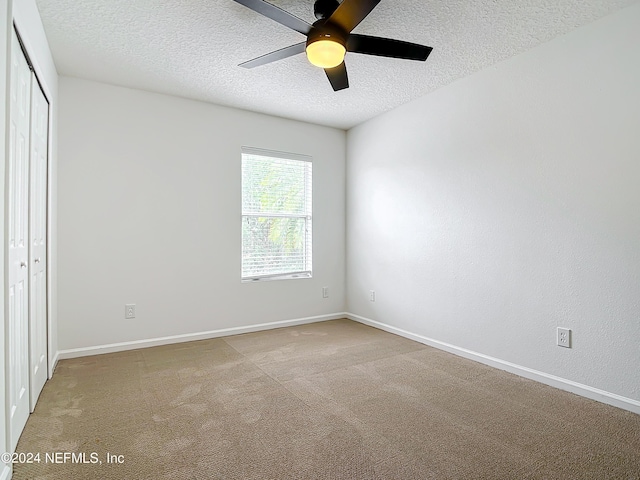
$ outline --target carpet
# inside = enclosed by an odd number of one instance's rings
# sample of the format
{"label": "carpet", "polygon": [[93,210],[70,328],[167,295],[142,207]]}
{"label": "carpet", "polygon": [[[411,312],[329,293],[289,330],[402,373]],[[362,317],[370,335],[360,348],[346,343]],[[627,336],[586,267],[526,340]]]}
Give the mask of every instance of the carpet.
{"label": "carpet", "polygon": [[[24,461],[14,464],[14,480],[124,479],[534,479],[640,479],[640,416],[513,375],[349,320],[338,320],[247,334],[60,361],[52,379],[47,382],[16,449]],[[39,453],[39,461],[25,462]]]}

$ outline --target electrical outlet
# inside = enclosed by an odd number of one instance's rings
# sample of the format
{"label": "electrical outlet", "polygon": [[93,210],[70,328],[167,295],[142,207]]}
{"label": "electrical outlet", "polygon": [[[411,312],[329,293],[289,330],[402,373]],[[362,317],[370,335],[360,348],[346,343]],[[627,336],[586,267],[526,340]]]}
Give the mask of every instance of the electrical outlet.
{"label": "electrical outlet", "polygon": [[563,347],[567,348],[571,348],[571,330],[566,328],[558,327],[557,330],[557,345]]}
{"label": "electrical outlet", "polygon": [[126,319],[130,319],[135,318],[135,313],[136,305],[134,304],[126,304],[125,307],[125,317]]}
{"label": "electrical outlet", "polygon": [[322,288],[322,292],[323,298],[328,298],[329,296],[329,287],[325,287],[327,286],[323,287]]}
{"label": "electrical outlet", "polygon": [[375,292],[374,290],[370,290],[369,293],[369,298],[371,302],[375,302]]}

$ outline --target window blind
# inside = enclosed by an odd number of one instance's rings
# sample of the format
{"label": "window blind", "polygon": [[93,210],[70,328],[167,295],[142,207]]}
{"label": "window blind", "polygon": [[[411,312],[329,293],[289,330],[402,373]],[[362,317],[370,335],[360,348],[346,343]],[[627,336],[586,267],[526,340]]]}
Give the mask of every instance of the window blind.
{"label": "window blind", "polygon": [[292,154],[247,148],[242,149],[242,280],[250,280],[283,276],[311,276],[312,270],[312,163],[310,157]]}

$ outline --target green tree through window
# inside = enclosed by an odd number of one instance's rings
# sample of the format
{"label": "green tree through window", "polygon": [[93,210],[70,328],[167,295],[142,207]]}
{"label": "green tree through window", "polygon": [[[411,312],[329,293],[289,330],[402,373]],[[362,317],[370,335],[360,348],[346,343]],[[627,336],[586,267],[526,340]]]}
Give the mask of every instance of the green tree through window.
{"label": "green tree through window", "polygon": [[248,148],[242,149],[242,280],[250,280],[273,277],[297,275],[303,277],[312,276],[312,165],[310,157]]}

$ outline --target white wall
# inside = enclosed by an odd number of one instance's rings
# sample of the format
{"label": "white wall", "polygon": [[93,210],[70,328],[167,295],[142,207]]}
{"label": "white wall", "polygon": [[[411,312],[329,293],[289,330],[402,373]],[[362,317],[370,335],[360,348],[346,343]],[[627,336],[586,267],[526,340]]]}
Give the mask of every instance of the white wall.
{"label": "white wall", "polygon": [[[435,92],[350,130],[347,143],[347,310],[353,314],[436,341],[634,400],[640,406],[640,136],[640,28],[640,3]],[[569,327],[573,332],[573,349],[563,349],[555,345],[556,326]],[[376,303],[368,301],[368,290],[376,290]]]}
{"label": "white wall", "polygon": [[[344,312],[345,166],[346,135],[344,131],[167,96],[111,86],[74,78],[60,77],[59,250],[59,349],[66,350],[328,315]],[[241,211],[240,154],[242,145],[310,155],[313,159],[314,216],[313,279],[240,283],[241,243]],[[125,321],[124,312],[126,303],[137,304],[136,319]],[[330,298],[322,299],[322,286],[330,287]]]}

